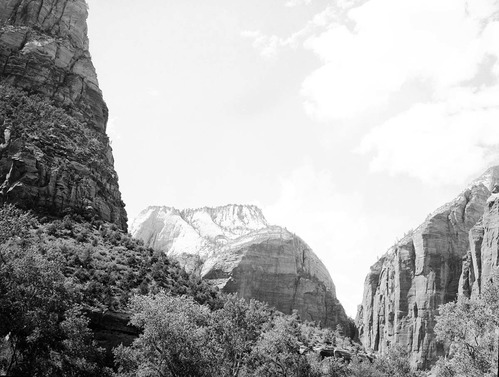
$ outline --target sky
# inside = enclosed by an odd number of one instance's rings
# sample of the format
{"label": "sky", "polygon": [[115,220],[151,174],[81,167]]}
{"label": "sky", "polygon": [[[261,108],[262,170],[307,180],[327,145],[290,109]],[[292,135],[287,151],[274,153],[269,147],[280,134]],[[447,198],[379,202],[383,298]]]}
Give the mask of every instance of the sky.
{"label": "sky", "polygon": [[110,113],[108,128],[121,190],[131,224],[135,216],[148,205],[165,205],[180,209],[232,204],[255,204],[262,208],[269,222],[286,227],[305,240],[326,265],[335,284],[338,298],[352,318],[362,300],[363,283],[371,265],[409,230],[418,226],[430,212],[457,196],[467,184],[490,167],[499,163],[499,1],[492,0],[88,0],[90,51]]}

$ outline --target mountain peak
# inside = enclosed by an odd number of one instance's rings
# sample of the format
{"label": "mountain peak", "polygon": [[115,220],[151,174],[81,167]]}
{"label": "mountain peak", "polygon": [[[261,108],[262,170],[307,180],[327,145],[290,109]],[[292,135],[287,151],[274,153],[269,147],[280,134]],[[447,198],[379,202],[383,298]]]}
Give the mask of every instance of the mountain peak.
{"label": "mountain peak", "polygon": [[322,325],[334,328],[338,324],[346,325],[347,321],[344,310],[336,297],[335,287],[330,275],[325,266],[305,242],[282,227],[269,225],[264,216],[261,209],[253,205],[228,204],[223,206],[179,210],[169,207],[149,207],[141,213],[132,226],[132,235],[144,241],[145,245],[164,252],[178,261],[186,270],[196,273],[215,284],[226,293],[236,293],[241,297],[263,301],[285,313],[291,313],[295,308],[303,319],[320,322]]}
{"label": "mountain peak", "polygon": [[195,209],[186,209],[181,211],[182,217],[188,222],[192,224],[204,220],[211,222],[226,230],[231,230],[239,233],[241,232],[236,230],[256,230],[264,228],[268,226],[268,222],[265,218],[261,209],[253,205],[247,205],[229,204],[224,206],[212,207],[206,207]]}
{"label": "mountain peak", "polygon": [[494,186],[499,184],[499,165],[488,168],[481,176],[480,176],[471,182],[470,186],[472,186],[479,185],[481,182],[489,191],[493,191]]}

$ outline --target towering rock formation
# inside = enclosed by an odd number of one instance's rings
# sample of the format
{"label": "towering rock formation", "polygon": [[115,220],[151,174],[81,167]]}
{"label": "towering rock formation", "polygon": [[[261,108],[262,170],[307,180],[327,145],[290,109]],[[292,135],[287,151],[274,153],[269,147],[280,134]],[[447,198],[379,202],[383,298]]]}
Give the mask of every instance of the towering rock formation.
{"label": "towering rock formation", "polygon": [[470,230],[469,237],[469,251],[464,262],[459,287],[459,293],[469,297],[478,295],[489,281],[496,278],[497,267],[499,267],[499,183],[499,167],[492,171],[492,182],[496,183],[492,189],[492,193],[487,201],[483,218]]}
{"label": "towering rock formation", "polygon": [[[493,212],[495,200],[488,199],[495,184],[499,182],[499,166],[488,170],[485,174],[475,181],[455,199],[430,214],[420,226],[395,245],[373,266],[365,281],[363,301],[357,316],[357,324],[361,341],[366,347],[383,352],[393,345],[397,344],[412,352],[414,363],[421,367],[429,366],[444,350],[436,343],[433,330],[439,305],[456,299],[460,288],[466,285],[461,275],[463,260],[470,248],[469,235],[471,230],[472,250],[480,249],[484,225],[475,225],[481,220],[485,208]],[[489,271],[492,263],[489,257],[485,263],[483,258],[480,267],[468,261],[468,286],[478,285],[475,270]],[[497,231],[497,222],[492,214],[486,215],[484,223],[491,240],[497,233],[489,230],[493,228]],[[489,247],[484,254],[497,256],[497,238],[495,244],[495,254]],[[474,250],[475,261],[479,258]]]}
{"label": "towering rock formation", "polygon": [[335,328],[337,324],[347,325],[347,319],[344,310],[336,297],[335,288],[329,273],[323,264],[303,240],[281,227],[269,225],[259,208],[253,206],[230,205],[222,207],[179,211],[173,208],[163,207],[150,207],[142,211],[132,226],[132,235],[143,240],[147,245],[164,252],[180,261],[187,269],[198,273],[206,279],[210,279],[226,292],[236,293],[245,298],[252,298],[266,302],[288,315],[295,308],[303,320],[319,321],[322,325]]}
{"label": "towering rock formation", "polygon": [[118,186],[118,180],[108,139],[105,133],[108,111],[99,88],[96,73],[88,51],[87,24],[87,6],[85,0],[5,0],[0,3],[0,200],[15,202],[25,207],[60,216],[68,211],[79,212],[113,222],[126,230],[126,214]]}

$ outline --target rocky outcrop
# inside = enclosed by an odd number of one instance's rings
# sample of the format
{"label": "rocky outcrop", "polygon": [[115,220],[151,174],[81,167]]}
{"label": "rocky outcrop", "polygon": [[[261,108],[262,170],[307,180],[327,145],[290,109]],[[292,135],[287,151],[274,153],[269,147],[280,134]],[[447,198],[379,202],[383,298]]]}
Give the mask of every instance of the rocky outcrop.
{"label": "rocky outcrop", "polygon": [[335,288],[327,269],[306,243],[298,237],[285,229],[277,226],[269,226],[260,209],[253,206],[230,205],[222,207],[179,211],[168,207],[149,207],[141,213],[132,225],[132,235],[144,241],[146,245],[165,252],[178,260],[188,269],[215,283],[225,292],[235,293],[247,299],[251,298],[266,302],[288,315],[296,309],[302,319],[320,322],[322,325],[335,328],[337,324],[347,325],[347,319],[344,310],[336,297]]}
{"label": "rocky outcrop", "polygon": [[127,219],[120,193],[109,141],[105,133],[108,111],[99,88],[96,73],[88,50],[87,25],[87,6],[85,0],[8,0],[0,2],[0,195],[2,201],[14,202],[40,213],[47,213],[60,216],[68,212],[78,212],[115,223],[125,231]]}
{"label": "rocky outcrop", "polygon": [[[360,338],[364,346],[375,351],[385,352],[390,346],[397,344],[412,352],[413,362],[420,367],[428,367],[445,351],[436,343],[433,330],[440,305],[456,299],[459,291],[466,284],[472,286],[477,280],[468,273],[469,284],[461,277],[464,258],[464,270],[473,271],[479,267],[471,266],[466,254],[470,248],[470,235],[474,258],[482,243],[482,225],[476,225],[481,219],[485,208],[493,208],[489,198],[492,187],[499,181],[499,167],[487,171],[484,175],[475,181],[454,200],[433,212],[416,230],[412,231],[396,244],[373,266],[365,281],[363,300],[356,319]],[[491,263],[482,261],[481,269],[486,271]],[[484,220],[489,230],[493,221]]]}

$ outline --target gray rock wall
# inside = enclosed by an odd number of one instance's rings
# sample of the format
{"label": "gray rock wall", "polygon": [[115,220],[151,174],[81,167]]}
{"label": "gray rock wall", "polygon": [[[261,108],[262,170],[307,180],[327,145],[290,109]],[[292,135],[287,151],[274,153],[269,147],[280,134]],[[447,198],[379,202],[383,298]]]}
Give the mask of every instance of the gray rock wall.
{"label": "gray rock wall", "polygon": [[488,282],[496,278],[497,268],[499,265],[499,193],[493,193],[486,203],[483,219],[479,222],[470,230],[469,237],[470,249],[464,264],[460,281],[460,294],[470,297],[479,295]]}
{"label": "gray rock wall", "polygon": [[[119,188],[109,141],[105,133],[108,111],[99,88],[96,74],[88,49],[87,26],[87,6],[85,0],[6,0],[0,2],[0,89],[2,93],[0,112],[0,200],[15,203],[38,212],[61,216],[69,212],[79,212],[115,223],[122,229],[127,229],[127,218]],[[50,101],[53,106],[63,109],[67,116],[64,121],[50,123],[46,121],[44,111],[28,104],[39,101],[38,95]],[[26,100],[20,100],[19,90],[23,91]]]}
{"label": "gray rock wall", "polygon": [[365,281],[363,300],[356,319],[362,343],[372,350],[383,352],[393,345],[399,345],[411,352],[414,363],[420,367],[429,367],[444,350],[436,343],[433,330],[439,305],[455,300],[458,294],[463,261],[469,248],[469,232],[482,217],[490,193],[487,180],[483,179],[475,182],[454,200],[435,211],[417,229],[391,248],[372,268]]}

